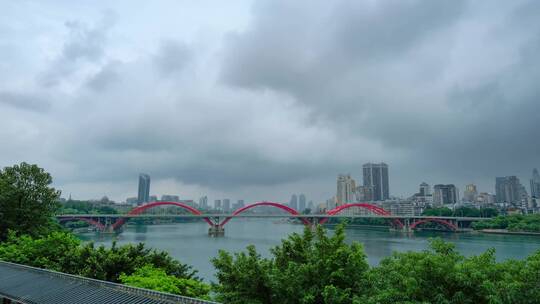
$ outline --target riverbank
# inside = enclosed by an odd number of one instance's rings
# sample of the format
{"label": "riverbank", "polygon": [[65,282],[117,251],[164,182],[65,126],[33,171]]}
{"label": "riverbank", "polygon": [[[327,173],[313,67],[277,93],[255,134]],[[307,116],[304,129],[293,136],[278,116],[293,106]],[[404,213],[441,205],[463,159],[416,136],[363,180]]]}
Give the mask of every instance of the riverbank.
{"label": "riverbank", "polygon": [[488,234],[497,234],[516,235],[525,235],[540,236],[540,233],[536,232],[516,231],[510,231],[506,229],[483,229],[478,231]]}

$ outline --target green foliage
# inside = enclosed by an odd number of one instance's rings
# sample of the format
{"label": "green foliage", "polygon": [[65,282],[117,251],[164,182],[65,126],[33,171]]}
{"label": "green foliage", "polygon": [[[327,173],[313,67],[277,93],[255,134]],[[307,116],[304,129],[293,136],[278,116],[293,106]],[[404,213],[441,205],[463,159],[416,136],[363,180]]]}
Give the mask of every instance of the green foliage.
{"label": "green foliage", "polygon": [[233,255],[220,250],[219,256],[212,261],[217,271],[218,284],[213,285],[220,301],[230,303],[352,303],[354,293],[363,291],[365,273],[369,269],[362,246],[356,243],[349,245],[345,243],[344,227],[339,225],[332,237],[327,236],[325,231],[320,225],[314,234],[308,227],[302,235],[293,234],[280,245],[271,250],[273,259],[261,258],[253,246],[248,247],[247,252],[237,253]]}
{"label": "green foliage", "polygon": [[422,215],[429,216],[453,216],[453,211],[450,209],[446,207],[441,207],[439,208],[429,208],[425,209]]}
{"label": "green foliage", "polygon": [[368,217],[366,218],[354,218],[350,219],[338,218],[330,218],[327,222],[327,224],[340,224],[352,225],[375,226],[383,226],[388,227],[390,224],[391,220],[380,217]]}
{"label": "green foliage", "polygon": [[213,261],[217,271],[218,284],[213,286],[219,300],[225,303],[352,303],[356,304],[373,303],[503,303],[537,303],[540,296],[540,251],[523,261],[511,260],[497,263],[494,250],[489,250],[478,256],[464,257],[457,252],[454,245],[440,240],[431,240],[430,249],[422,252],[402,252],[383,259],[377,267],[368,267],[362,248],[355,244],[348,245],[344,241],[343,229],[341,226],[333,237],[327,237],[320,228],[316,233],[306,230],[303,235],[294,234],[272,250],[272,258],[262,258],[251,245],[247,251],[232,255],[222,251]]}
{"label": "green foliage", "polygon": [[74,235],[63,232],[54,232],[42,238],[33,238],[27,235],[17,236],[15,232],[10,231],[6,241],[0,244],[0,260],[58,271],[72,273],[78,273],[75,271],[79,266],[80,261],[77,260],[80,242]]}
{"label": "green foliage", "polygon": [[62,232],[55,232],[45,237],[39,238],[33,238],[29,236],[17,236],[12,231],[6,241],[0,244],[0,259],[6,261],[59,271],[107,281],[118,282],[120,274],[132,275],[139,268],[148,265],[162,269],[166,274],[180,278],[191,279],[197,279],[194,271],[188,266],[172,258],[167,252],[148,249],[143,244],[118,246],[114,243],[111,248],[100,246],[96,248],[93,243],[82,245],[79,240],[70,233]]}
{"label": "green foliage", "polygon": [[57,214],[115,214],[119,213],[118,210],[110,206],[101,206],[97,203],[87,201],[71,200],[61,204],[61,208],[57,212]]}
{"label": "green foliage", "polygon": [[56,229],[51,218],[59,206],[57,202],[61,192],[51,187],[52,179],[51,175],[35,165],[24,163],[11,167],[6,167],[0,171],[0,241],[6,239],[8,230],[12,230],[19,234],[28,234],[34,236],[43,235],[47,234],[50,230]]}
{"label": "green foliage", "polygon": [[498,279],[496,270],[487,271],[494,263],[493,251],[488,251],[483,255],[469,259],[465,259],[456,252],[453,245],[436,240],[431,242],[431,251],[418,252],[395,253],[390,257],[382,260],[379,267],[373,268],[369,273],[370,293],[361,297],[365,303],[401,303],[405,302],[426,303],[487,303],[490,293],[482,290],[483,284],[487,284],[489,279],[494,276]]}
{"label": "green foliage", "polygon": [[169,275],[163,270],[150,265],[146,265],[137,269],[133,274],[129,275],[124,274],[120,275],[120,281],[125,284],[131,286],[149,289],[181,295],[190,297],[194,297],[204,299],[209,299],[210,286],[199,281],[193,279],[179,278],[175,276]]}
{"label": "green foliage", "polygon": [[530,215],[521,215],[499,216],[489,220],[485,221],[477,222],[473,223],[473,229],[506,229],[510,231],[536,232],[540,232],[540,214],[532,214]]}

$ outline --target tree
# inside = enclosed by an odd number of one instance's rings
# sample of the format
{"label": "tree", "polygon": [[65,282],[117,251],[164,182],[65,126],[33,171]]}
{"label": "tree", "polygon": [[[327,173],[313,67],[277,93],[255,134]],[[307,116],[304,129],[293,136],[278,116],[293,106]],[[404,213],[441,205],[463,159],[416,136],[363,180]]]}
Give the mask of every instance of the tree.
{"label": "tree", "polygon": [[150,265],[146,265],[137,269],[133,274],[129,275],[124,274],[120,275],[120,281],[127,285],[154,290],[191,297],[205,299],[209,300],[210,286],[199,281],[193,279],[179,278],[168,274],[163,270]]}
{"label": "tree", "polygon": [[212,260],[217,272],[218,284],[214,284],[214,288],[218,296],[218,300],[229,303],[353,303],[355,293],[361,293],[365,285],[365,274],[369,267],[362,246],[357,243],[350,244],[345,243],[344,225],[339,225],[332,237],[327,236],[326,231],[319,225],[314,233],[307,226],[302,235],[294,234],[271,250],[272,258],[262,258],[251,245],[247,249],[247,253],[243,252],[232,255],[221,250],[218,257]]}
{"label": "tree", "polygon": [[6,167],[0,171],[0,241],[6,239],[8,230],[12,230],[19,234],[28,234],[33,236],[46,234],[51,228],[53,224],[51,217],[59,207],[57,201],[60,196],[60,192],[50,186],[52,179],[51,175],[36,165],[32,165],[24,163],[10,167]]}
{"label": "tree", "polygon": [[114,242],[110,249],[103,246],[95,247],[93,243],[82,244],[73,234],[65,232],[54,232],[44,237],[34,238],[27,235],[18,236],[12,231],[5,242],[0,243],[0,260],[6,261],[78,275],[96,279],[118,282],[121,274],[130,275],[143,266],[148,265],[162,269],[166,274],[179,278],[199,280],[190,266],[183,264],[171,257],[167,252],[153,250],[145,247],[143,243],[117,246]]}
{"label": "tree", "polygon": [[446,207],[441,207],[439,208],[429,208],[425,209],[422,215],[427,216],[453,216],[453,211],[450,209]]}
{"label": "tree", "polygon": [[0,243],[0,260],[42,268],[63,272],[78,274],[78,270],[82,261],[78,261],[80,240],[71,234],[63,232],[53,232],[44,237],[38,238],[33,238],[27,235],[18,236],[14,231],[10,231],[5,242]]}

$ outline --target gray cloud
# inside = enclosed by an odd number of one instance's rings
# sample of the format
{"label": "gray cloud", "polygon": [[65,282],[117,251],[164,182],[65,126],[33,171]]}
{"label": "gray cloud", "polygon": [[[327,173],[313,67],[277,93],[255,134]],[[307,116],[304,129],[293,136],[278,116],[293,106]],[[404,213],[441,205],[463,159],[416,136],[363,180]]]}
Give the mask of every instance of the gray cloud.
{"label": "gray cloud", "polygon": [[[320,118],[345,129],[350,136],[365,136],[384,145],[387,150],[402,148],[407,156],[414,155],[408,163],[397,160],[394,164],[398,178],[409,187],[432,176],[454,182],[477,181],[487,188],[495,175],[526,174],[539,160],[540,142],[531,138],[531,131],[538,122],[537,114],[540,96],[534,82],[537,76],[539,60],[528,54],[537,54],[536,40],[540,35],[538,18],[524,18],[523,13],[539,10],[533,0],[512,6],[500,23],[490,24],[488,12],[498,15],[508,8],[495,3],[483,4],[462,1],[443,3],[428,1],[405,1],[372,3],[341,1],[330,10],[319,10],[305,18],[304,5],[293,6],[271,3],[255,11],[255,21],[249,30],[234,34],[228,39],[222,71],[222,80],[230,85],[256,90],[264,88],[280,91],[295,96],[297,101],[310,107]],[[519,56],[500,58],[496,52],[505,49],[506,54]],[[515,42],[515,35],[521,32],[529,35]],[[294,23],[297,27],[288,28],[299,14],[301,21]],[[515,45],[502,45],[511,40]],[[272,21],[280,19],[276,27]]]}
{"label": "gray cloud", "polygon": [[107,34],[110,29],[115,23],[115,14],[107,10],[103,15],[99,23],[91,27],[79,21],[68,21],[64,23],[65,27],[68,32],[68,37],[63,46],[61,54],[56,58],[54,63],[43,73],[39,76],[39,82],[44,86],[49,87],[57,85],[63,80],[70,77],[79,70],[84,63],[99,63],[105,55],[105,45],[107,41]]}
{"label": "gray cloud", "polygon": [[96,91],[102,91],[108,88],[113,85],[117,82],[121,80],[121,78],[117,70],[122,63],[116,62],[111,62],[100,68],[102,69],[87,81],[87,85],[92,89]]}
{"label": "gray cloud", "polygon": [[41,112],[45,112],[49,110],[51,105],[48,101],[39,96],[35,95],[21,94],[23,93],[4,91],[0,91],[0,104],[6,104],[16,108],[32,111]]}
{"label": "gray cloud", "polygon": [[[113,17],[103,17],[100,11],[109,4],[96,3],[96,11],[51,20],[40,12],[41,23],[50,25],[34,35],[28,33],[28,53],[44,50],[49,56],[37,61],[14,52],[21,44],[16,36],[4,39],[12,57],[20,59],[25,69],[4,85],[0,98],[0,110],[8,110],[11,118],[0,123],[8,132],[0,134],[0,143],[8,140],[22,128],[15,147],[29,152],[19,157],[15,150],[0,159],[0,166],[28,159],[39,162],[53,173],[60,187],[81,197],[108,195],[119,200],[135,193],[137,173],[150,173],[158,190],[193,197],[204,193],[249,199],[285,199],[293,192],[303,192],[320,201],[335,194],[335,175],[348,172],[360,179],[362,162],[384,161],[390,164],[391,194],[407,196],[415,191],[420,181],[463,184],[476,181],[482,191],[493,191],[494,176],[516,174],[526,179],[531,168],[539,165],[540,143],[535,138],[540,107],[540,93],[536,82],[540,72],[540,35],[539,6],[536,1],[494,2],[464,1],[340,1],[257,1],[242,23],[232,26],[234,19],[190,22],[164,14],[174,9],[161,8],[155,28],[145,22],[157,17],[146,11],[135,14],[127,7],[118,7]],[[16,107],[46,112],[37,119],[17,114]],[[37,75],[44,85],[37,88],[27,81]],[[41,147],[39,155],[31,152],[36,145]],[[32,91],[32,95],[8,93]],[[62,11],[50,4],[51,11]]]}
{"label": "gray cloud", "polygon": [[160,72],[165,76],[170,76],[177,73],[182,71],[190,61],[193,57],[191,49],[185,43],[181,43],[174,41],[170,40],[166,40],[161,42],[159,50],[154,59],[155,64]]}

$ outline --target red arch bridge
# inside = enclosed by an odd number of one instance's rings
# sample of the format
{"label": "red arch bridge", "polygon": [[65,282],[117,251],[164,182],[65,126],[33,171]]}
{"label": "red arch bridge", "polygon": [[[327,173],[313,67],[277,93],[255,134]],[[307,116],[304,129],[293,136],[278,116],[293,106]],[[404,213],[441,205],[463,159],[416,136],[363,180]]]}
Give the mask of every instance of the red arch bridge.
{"label": "red arch bridge", "polygon": [[[231,219],[239,217],[247,218],[251,217],[262,218],[296,218],[305,225],[310,226],[324,224],[331,218],[381,218],[386,219],[392,229],[410,231],[424,227],[436,227],[453,232],[467,230],[472,222],[484,220],[488,218],[454,217],[412,216],[394,215],[390,212],[375,204],[362,202],[341,205],[323,214],[301,214],[296,210],[286,205],[280,203],[264,201],[254,203],[238,209],[231,213],[221,214],[204,213],[196,208],[180,202],[165,202],[161,201],[148,203],[144,205],[136,207],[126,214],[77,214],[57,215],[56,218],[62,223],[73,221],[83,221],[93,226],[100,231],[112,232],[121,230],[122,226],[131,218],[200,218],[209,224],[209,235],[214,236],[224,235],[224,227]],[[186,214],[150,214],[144,211],[163,206],[172,206],[187,210]],[[246,212],[261,206],[273,207],[285,211],[283,214]],[[361,214],[351,211],[361,209],[368,210]]]}

